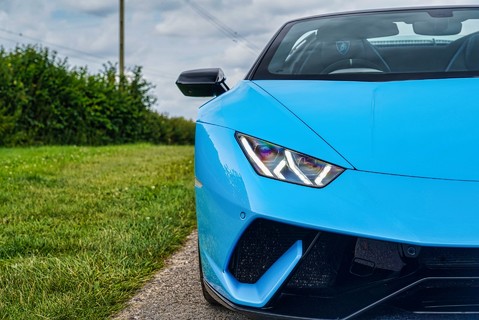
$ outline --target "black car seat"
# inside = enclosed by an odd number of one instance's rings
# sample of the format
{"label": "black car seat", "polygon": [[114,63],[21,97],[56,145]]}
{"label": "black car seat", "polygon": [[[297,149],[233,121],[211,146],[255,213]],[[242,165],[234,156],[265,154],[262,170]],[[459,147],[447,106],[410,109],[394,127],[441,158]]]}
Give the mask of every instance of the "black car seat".
{"label": "black car seat", "polygon": [[479,71],[479,34],[474,34],[469,36],[467,40],[461,45],[451,60],[449,64],[445,70],[449,72],[460,71]]}

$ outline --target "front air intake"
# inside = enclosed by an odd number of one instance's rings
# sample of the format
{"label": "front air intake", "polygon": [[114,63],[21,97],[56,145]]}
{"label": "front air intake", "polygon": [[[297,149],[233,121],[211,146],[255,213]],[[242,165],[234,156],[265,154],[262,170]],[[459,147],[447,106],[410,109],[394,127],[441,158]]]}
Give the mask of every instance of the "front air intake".
{"label": "front air intake", "polygon": [[240,283],[255,284],[275,262],[297,241],[301,239],[303,246],[303,255],[294,269],[278,291],[263,310],[273,315],[290,316],[298,316],[307,319],[328,319],[347,318],[355,314],[365,312],[381,303],[382,307],[373,309],[386,316],[391,312],[400,314],[423,313],[470,313],[479,315],[479,248],[422,247],[413,245],[345,235],[304,228],[258,218],[247,228],[240,238],[229,263],[229,271]]}
{"label": "front air intake", "polygon": [[231,273],[239,282],[251,284],[256,283],[267,270],[298,240],[303,240],[303,251],[309,246],[314,237],[317,232],[276,222],[261,219],[257,219],[249,226],[242,236],[236,247],[229,264]]}

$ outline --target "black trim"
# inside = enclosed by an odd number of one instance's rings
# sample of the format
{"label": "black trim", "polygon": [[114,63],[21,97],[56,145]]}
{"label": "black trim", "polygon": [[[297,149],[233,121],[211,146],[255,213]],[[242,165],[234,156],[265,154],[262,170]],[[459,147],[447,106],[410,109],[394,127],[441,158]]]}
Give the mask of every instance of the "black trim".
{"label": "black trim", "polygon": [[282,30],[286,24],[278,30],[270,40],[265,47],[256,60],[251,68],[248,72],[245,77],[245,80],[252,80],[257,69],[261,63],[262,60],[265,56],[274,42],[278,37]]}
{"label": "black trim", "polygon": [[185,71],[180,74],[176,82],[176,84],[180,90],[185,96],[198,97],[209,97],[218,96],[228,91],[229,89],[225,82],[226,79],[221,68],[208,68],[206,69],[198,69]]}
{"label": "black trim", "polygon": [[366,10],[357,10],[337,12],[323,14],[305,17],[288,21],[284,26],[290,23],[294,23],[308,20],[312,19],[321,18],[341,16],[348,15],[354,15],[374,13],[402,12],[403,11],[416,11],[433,10],[450,9],[454,10],[461,9],[479,9],[479,5],[471,5],[468,4],[464,5],[437,6],[420,6],[408,7],[386,8],[382,8]]}
{"label": "black trim", "polygon": [[253,80],[306,80],[329,81],[347,81],[370,82],[385,82],[396,81],[419,80],[444,79],[463,78],[479,78],[479,71],[462,71],[460,72],[443,72],[421,73],[367,73],[345,74],[330,74],[324,75],[320,74],[316,75],[312,74],[295,75],[297,74],[287,75],[278,74],[274,75],[268,74],[261,75],[261,77]]}
{"label": "black trim", "polygon": [[[442,315],[460,315],[467,316],[469,320],[471,315],[478,316],[479,310],[466,312],[458,310],[444,310],[435,312],[430,310],[411,311],[407,310],[410,305],[418,302],[415,298],[408,302],[400,301],[399,307],[387,305],[383,303],[421,287],[429,282],[440,281],[479,281],[479,275],[466,277],[429,277],[421,279],[406,285],[408,279],[403,279],[403,288],[398,288],[389,295],[380,299],[360,310],[344,317],[320,318],[294,316],[274,313],[267,309],[256,309],[239,306],[229,301],[220,294],[205,280],[202,280],[206,290],[218,303],[229,310],[243,314],[253,319],[270,319],[293,320],[329,320],[333,319],[344,320],[359,318],[371,320],[376,318],[381,319],[385,319],[394,318],[395,320],[410,319],[411,314],[416,314],[431,315],[435,317]],[[303,303],[309,306],[316,301],[312,300],[306,300],[302,297],[296,302]],[[360,293],[356,293],[350,297],[356,299],[361,298]],[[347,307],[345,304],[338,307]],[[385,283],[383,287],[388,287]],[[366,318],[362,318],[363,314]]]}
{"label": "black trim", "polygon": [[311,318],[294,317],[274,314],[269,313],[266,311],[262,311],[262,309],[255,309],[257,310],[242,307],[231,302],[225,298],[215,290],[213,288],[206,280],[203,280],[203,285],[204,283],[205,288],[212,297],[220,304],[224,307],[232,311],[238,312],[243,314],[253,319],[271,319],[294,320],[311,320]]}

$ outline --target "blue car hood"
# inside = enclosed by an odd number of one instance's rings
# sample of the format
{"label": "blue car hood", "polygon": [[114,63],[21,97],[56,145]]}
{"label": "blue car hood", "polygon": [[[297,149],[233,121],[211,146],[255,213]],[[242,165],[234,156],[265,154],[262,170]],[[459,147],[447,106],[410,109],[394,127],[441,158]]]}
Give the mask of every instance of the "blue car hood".
{"label": "blue car hood", "polygon": [[479,181],[479,79],[450,79],[378,82],[264,80],[255,82],[299,118],[329,144],[353,166],[359,170],[390,174],[441,179]]}

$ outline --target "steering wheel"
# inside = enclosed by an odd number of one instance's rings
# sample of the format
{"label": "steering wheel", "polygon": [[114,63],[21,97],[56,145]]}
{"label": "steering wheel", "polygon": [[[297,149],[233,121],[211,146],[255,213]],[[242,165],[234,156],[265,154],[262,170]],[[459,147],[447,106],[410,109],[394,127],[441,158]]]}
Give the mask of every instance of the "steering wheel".
{"label": "steering wheel", "polygon": [[363,59],[343,59],[328,66],[324,68],[321,72],[321,74],[330,74],[337,70],[356,69],[362,69],[360,68],[372,70],[375,72],[388,72],[387,67],[385,66],[380,66],[370,61]]}

